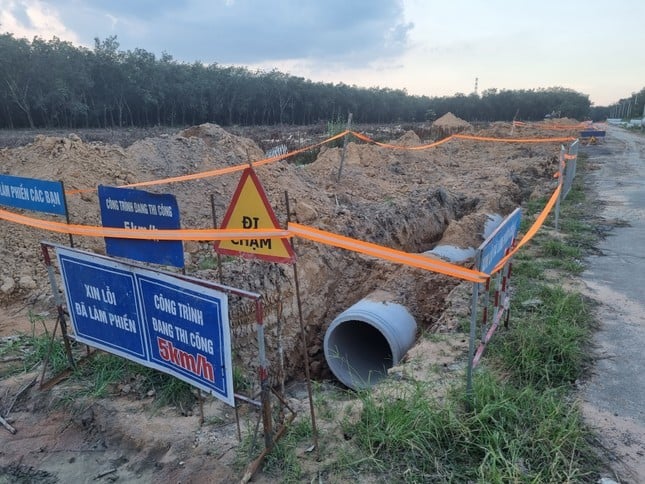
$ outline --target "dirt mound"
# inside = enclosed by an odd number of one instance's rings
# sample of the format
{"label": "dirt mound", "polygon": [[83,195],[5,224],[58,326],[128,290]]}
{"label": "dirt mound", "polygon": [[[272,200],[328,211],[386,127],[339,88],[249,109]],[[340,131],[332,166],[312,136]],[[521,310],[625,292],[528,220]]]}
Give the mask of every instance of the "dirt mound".
{"label": "dirt mound", "polygon": [[443,137],[460,132],[467,131],[472,131],[473,127],[470,123],[456,116],[450,112],[448,112],[433,122],[431,128],[431,132],[433,135]]}
{"label": "dirt mound", "polygon": [[408,147],[415,146],[422,144],[422,142],[418,135],[413,131],[405,131],[405,134],[398,138],[396,141],[392,142],[392,144]]}
{"label": "dirt mound", "polygon": [[544,121],[545,124],[552,124],[564,126],[571,125],[577,126],[581,123],[577,120],[572,118],[563,117],[561,118],[553,118],[545,120]]}

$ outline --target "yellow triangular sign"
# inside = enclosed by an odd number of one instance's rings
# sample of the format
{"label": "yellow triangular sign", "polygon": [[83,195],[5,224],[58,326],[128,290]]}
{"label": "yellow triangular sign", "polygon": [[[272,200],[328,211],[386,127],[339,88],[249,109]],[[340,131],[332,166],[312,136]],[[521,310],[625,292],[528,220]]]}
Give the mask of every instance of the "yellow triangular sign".
{"label": "yellow triangular sign", "polygon": [[[246,168],[243,173],[223,220],[221,229],[281,229],[264,191],[255,173],[251,168]],[[260,238],[256,239],[223,240],[215,242],[214,247],[218,253],[253,258],[257,258],[273,262],[283,262],[292,263],[295,259],[295,254],[290,243],[285,239]]]}

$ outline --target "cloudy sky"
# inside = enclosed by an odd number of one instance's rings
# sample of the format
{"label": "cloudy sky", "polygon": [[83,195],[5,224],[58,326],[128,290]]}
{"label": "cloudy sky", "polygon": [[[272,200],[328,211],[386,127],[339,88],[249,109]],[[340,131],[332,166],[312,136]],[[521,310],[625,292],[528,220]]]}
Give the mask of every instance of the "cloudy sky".
{"label": "cloudy sky", "polygon": [[645,87],[645,0],[542,0],[534,2],[502,0],[85,0],[0,0],[0,32],[11,32],[17,37],[59,38],[91,48],[95,39],[116,35],[122,51],[141,48],[159,55],[165,51],[179,61],[242,65],[253,69],[278,70],[317,81],[406,89],[411,94],[438,96],[472,92],[478,77],[478,89],[525,89],[556,86],[567,87],[589,95],[595,105],[607,105]]}

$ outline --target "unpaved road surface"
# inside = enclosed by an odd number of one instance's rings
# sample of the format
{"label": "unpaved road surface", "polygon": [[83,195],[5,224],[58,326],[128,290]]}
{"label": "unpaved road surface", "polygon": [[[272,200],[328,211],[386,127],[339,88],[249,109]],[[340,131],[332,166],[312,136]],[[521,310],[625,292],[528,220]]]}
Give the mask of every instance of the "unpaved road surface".
{"label": "unpaved road surface", "polygon": [[601,302],[598,312],[600,327],[595,336],[597,359],[591,379],[585,386],[583,393],[585,415],[591,425],[599,430],[601,441],[616,457],[613,467],[620,482],[645,483],[645,250],[645,136],[608,126],[606,144],[585,148],[590,163],[599,168],[591,177],[591,188],[602,205],[601,217],[617,225],[599,245],[603,255],[590,257],[583,278],[588,295]]}

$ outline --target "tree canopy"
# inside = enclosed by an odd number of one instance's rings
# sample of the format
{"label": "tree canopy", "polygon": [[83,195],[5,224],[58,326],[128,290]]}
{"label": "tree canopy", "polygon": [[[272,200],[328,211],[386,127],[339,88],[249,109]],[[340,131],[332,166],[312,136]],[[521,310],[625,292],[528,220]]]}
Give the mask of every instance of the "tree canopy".
{"label": "tree canopy", "polygon": [[47,40],[36,37],[31,41],[0,33],[0,128],[57,128],[111,127],[165,125],[190,125],[212,122],[222,125],[312,124],[321,121],[345,119],[348,112],[352,112],[354,121],[360,123],[382,123],[423,121],[451,112],[469,121],[512,120],[518,112],[518,119],[536,120],[553,111],[567,117],[583,118],[589,115],[590,102],[588,96],[560,87],[531,90],[487,90],[480,96],[476,94],[435,97],[409,95],[405,90],[376,87],[366,88],[348,85],[317,82],[273,70],[268,72],[241,67],[212,64],[178,62],[165,52],[160,58],[142,49],[122,51],[115,36],[96,40],[92,50],[55,38]]}

